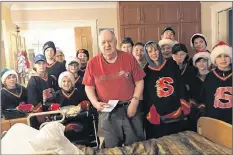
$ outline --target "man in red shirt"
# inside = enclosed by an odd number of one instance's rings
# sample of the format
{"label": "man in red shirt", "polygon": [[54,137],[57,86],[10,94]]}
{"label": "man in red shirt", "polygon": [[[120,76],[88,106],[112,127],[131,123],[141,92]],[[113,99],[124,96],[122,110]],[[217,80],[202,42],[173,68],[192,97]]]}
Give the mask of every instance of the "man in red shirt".
{"label": "man in red shirt", "polygon": [[105,105],[107,104],[109,100],[119,100],[118,104],[110,113],[106,113],[100,112],[99,120],[101,123],[101,127],[105,141],[105,147],[108,148],[125,145],[129,145],[135,142],[140,141],[145,139],[144,137],[142,121],[142,116],[139,110],[138,111],[139,100],[142,94],[144,86],[144,82],[143,79],[145,75],[144,71],[140,67],[135,58],[130,54],[116,49],[117,43],[115,35],[112,31],[106,30],[100,31],[99,40],[99,46],[101,53],[96,56],[90,60],[87,66],[83,81],[87,95],[94,107],[99,111],[103,110]]}

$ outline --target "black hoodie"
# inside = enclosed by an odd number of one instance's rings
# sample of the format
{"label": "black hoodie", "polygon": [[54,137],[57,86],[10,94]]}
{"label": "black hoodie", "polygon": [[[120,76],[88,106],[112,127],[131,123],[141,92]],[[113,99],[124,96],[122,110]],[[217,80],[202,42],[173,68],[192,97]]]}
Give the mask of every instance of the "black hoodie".
{"label": "black hoodie", "polygon": [[[144,113],[146,114],[150,111],[151,120],[149,120],[152,124],[156,124],[155,120],[153,120],[152,109],[152,107],[156,109],[157,113],[160,117],[160,121],[167,123],[174,121],[177,121],[184,118],[183,113],[188,114],[190,109],[188,101],[188,98],[184,83],[183,82],[179,68],[175,61],[171,59],[164,59],[160,65],[155,68],[149,65],[153,62],[151,60],[148,64],[144,69],[146,76],[144,79],[144,84],[143,105]],[[144,49],[145,54],[148,61],[148,54],[146,49]],[[178,113],[176,116],[172,114]],[[185,107],[186,111],[182,109]]]}

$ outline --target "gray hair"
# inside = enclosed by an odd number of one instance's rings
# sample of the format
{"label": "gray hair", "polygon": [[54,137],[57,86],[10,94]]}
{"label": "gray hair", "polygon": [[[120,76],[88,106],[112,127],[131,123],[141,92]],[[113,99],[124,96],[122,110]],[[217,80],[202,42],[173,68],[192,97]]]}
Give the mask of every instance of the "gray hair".
{"label": "gray hair", "polygon": [[99,46],[100,44],[100,38],[104,32],[110,32],[111,35],[114,40],[117,40],[114,32],[110,30],[104,29],[106,30],[102,30],[99,34],[98,38],[99,42]]}

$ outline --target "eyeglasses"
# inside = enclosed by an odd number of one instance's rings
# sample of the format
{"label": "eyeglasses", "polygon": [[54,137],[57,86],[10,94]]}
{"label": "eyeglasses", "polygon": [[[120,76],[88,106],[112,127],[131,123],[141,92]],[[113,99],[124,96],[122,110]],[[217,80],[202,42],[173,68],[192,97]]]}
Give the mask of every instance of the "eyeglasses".
{"label": "eyeglasses", "polygon": [[63,55],[56,55],[56,57],[63,57]]}

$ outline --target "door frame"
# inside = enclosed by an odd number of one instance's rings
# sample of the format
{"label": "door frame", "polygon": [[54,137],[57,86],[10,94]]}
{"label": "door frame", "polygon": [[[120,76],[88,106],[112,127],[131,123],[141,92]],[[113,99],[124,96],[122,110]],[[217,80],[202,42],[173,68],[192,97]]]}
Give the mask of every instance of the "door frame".
{"label": "door frame", "polygon": [[211,31],[212,39],[211,37],[212,41],[212,46],[216,45],[218,41],[218,36],[217,38],[218,34],[218,12],[220,12],[226,10],[230,8],[232,8],[232,2],[220,2],[212,6],[211,7]]}
{"label": "door frame", "polygon": [[[93,56],[97,55],[98,53],[98,37],[97,29],[98,29],[97,25],[98,20],[96,19],[92,19],[88,20],[67,20],[49,21],[34,21],[16,22],[15,24],[20,26],[18,27],[22,27],[22,31],[26,30],[35,29],[44,29],[42,28],[48,29],[48,27],[51,28],[57,28],[57,25],[60,25],[59,29],[60,28],[67,28],[84,27],[91,27],[92,40],[93,40],[92,44],[93,52]],[[28,29],[23,29],[23,28],[27,28]]]}

